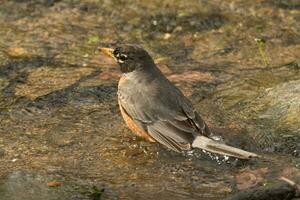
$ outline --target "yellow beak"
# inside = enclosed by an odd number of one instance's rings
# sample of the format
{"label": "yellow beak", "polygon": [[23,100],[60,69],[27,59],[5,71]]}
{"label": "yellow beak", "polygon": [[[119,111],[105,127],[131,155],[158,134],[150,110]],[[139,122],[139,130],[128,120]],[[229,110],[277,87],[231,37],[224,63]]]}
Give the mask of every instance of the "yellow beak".
{"label": "yellow beak", "polygon": [[99,48],[99,51],[110,57],[115,58],[113,54],[114,49],[110,48]]}

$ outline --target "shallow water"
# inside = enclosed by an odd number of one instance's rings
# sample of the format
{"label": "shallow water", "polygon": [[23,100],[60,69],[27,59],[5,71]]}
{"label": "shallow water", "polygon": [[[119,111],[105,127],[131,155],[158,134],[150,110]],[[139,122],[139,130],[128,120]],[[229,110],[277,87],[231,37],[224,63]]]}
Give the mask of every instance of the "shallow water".
{"label": "shallow water", "polygon": [[[300,121],[298,116],[300,111],[300,43],[299,30],[300,4],[292,0],[281,1],[257,0],[248,2],[235,0],[229,1],[177,1],[173,0],[159,1],[122,1],[94,0],[80,1],[38,0],[34,1],[2,0],[0,6],[0,195],[6,200],[23,199],[97,199],[101,196],[105,199],[221,199],[239,190],[253,186],[270,184],[282,176],[293,178],[300,177]],[[120,74],[117,66],[95,51],[100,46],[113,46],[120,42],[138,43],[148,50],[164,73],[187,95],[215,133],[222,136],[226,142],[264,155],[269,160],[257,160],[245,162],[205,154],[200,151],[184,154],[171,152],[156,144],[152,144],[135,137],[125,126],[120,116],[116,99],[117,84]],[[46,184],[54,181],[59,183],[55,188]]]}

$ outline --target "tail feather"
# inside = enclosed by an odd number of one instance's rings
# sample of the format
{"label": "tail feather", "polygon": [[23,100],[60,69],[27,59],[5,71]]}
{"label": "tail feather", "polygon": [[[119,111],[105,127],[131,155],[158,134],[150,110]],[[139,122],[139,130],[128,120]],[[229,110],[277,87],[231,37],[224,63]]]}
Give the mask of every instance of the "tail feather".
{"label": "tail feather", "polygon": [[229,146],[213,140],[207,137],[203,136],[198,136],[194,141],[192,144],[192,145],[194,148],[198,148],[223,155],[225,155],[242,159],[249,159],[255,157],[259,157],[257,154],[249,152],[233,147]]}

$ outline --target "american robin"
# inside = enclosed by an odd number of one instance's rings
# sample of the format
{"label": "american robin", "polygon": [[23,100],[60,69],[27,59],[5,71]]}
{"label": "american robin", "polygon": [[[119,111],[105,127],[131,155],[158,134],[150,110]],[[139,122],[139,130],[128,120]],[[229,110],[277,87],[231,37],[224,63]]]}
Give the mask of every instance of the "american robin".
{"label": "american robin", "polygon": [[158,142],[171,149],[178,152],[198,148],[219,154],[226,155],[243,159],[248,159],[252,157],[257,157],[257,154],[249,152],[217,142],[210,138],[211,133],[208,127],[204,121],[195,110],[189,100],[182,94],[180,90],[167,79],[158,68],[149,54],[141,47],[134,45],[121,45],[114,49],[108,48],[100,48],[100,51],[116,60],[120,67],[122,74],[118,86],[118,101],[122,116],[128,127],[136,134],[152,142]]}

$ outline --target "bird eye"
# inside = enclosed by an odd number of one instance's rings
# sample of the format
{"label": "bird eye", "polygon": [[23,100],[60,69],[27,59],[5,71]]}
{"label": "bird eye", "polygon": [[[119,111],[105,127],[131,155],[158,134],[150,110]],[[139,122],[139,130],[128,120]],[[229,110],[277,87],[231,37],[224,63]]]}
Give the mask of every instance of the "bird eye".
{"label": "bird eye", "polygon": [[119,57],[119,58],[121,61],[125,61],[128,57],[128,56],[124,54],[120,54]]}
{"label": "bird eye", "polygon": [[119,49],[115,49],[113,52],[114,56],[117,56],[119,53]]}

